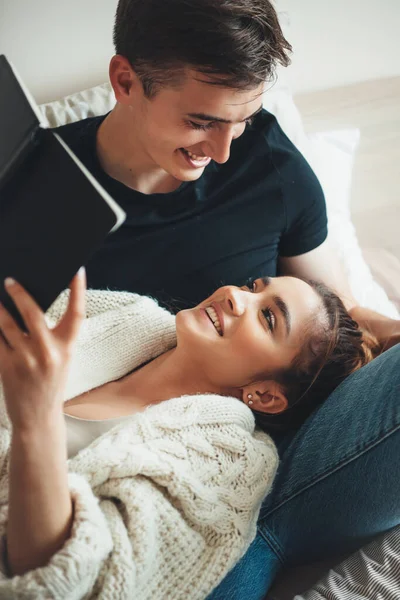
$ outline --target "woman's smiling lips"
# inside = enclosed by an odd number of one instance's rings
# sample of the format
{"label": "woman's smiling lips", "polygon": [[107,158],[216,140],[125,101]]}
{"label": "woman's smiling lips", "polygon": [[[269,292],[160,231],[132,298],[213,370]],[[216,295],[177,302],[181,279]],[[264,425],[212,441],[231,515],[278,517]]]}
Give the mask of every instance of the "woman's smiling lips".
{"label": "woman's smiling lips", "polygon": [[211,325],[218,335],[222,337],[224,334],[224,319],[223,312],[219,304],[215,302],[210,303],[212,304],[206,305],[213,308],[217,316],[219,322],[220,332],[218,331],[217,327],[213,322],[206,310],[206,308],[201,307],[200,310],[201,314],[207,319],[207,322]]}
{"label": "woman's smiling lips", "polygon": [[216,333],[218,333],[212,321],[206,311],[205,308],[200,308],[200,312],[204,317]]}
{"label": "woman's smiling lips", "polygon": [[224,334],[224,328],[225,330],[224,323],[224,316],[223,311],[219,303],[218,303],[214,301],[214,302],[211,303],[211,305],[214,309],[217,314],[218,318],[221,327],[222,333],[222,337]]}

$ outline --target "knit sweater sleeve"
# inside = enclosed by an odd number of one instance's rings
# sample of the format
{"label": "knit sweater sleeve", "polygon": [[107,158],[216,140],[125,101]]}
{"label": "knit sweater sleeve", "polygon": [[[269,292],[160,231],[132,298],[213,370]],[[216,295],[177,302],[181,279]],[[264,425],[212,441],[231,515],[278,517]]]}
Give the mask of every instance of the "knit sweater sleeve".
{"label": "knit sweater sleeve", "polygon": [[[94,290],[88,290],[86,294],[86,318],[83,322],[75,345],[67,382],[65,398],[67,400],[87,391],[124,376],[135,368],[172,348],[176,343],[175,317],[157,304],[153,298],[125,292],[113,292]],[[64,313],[68,302],[69,290],[62,293],[46,314],[49,325],[55,325]]]}
{"label": "knit sweater sleeve", "polygon": [[[200,395],[175,399],[150,408],[99,438],[70,461],[70,483],[75,505],[75,520],[71,537],[60,551],[42,568],[31,571],[20,577],[7,578],[3,565],[0,586],[0,597],[21,598],[128,600],[149,600],[165,598],[172,600],[199,600],[205,598],[247,550],[256,533],[256,523],[261,502],[271,485],[277,466],[277,453],[269,437],[254,430],[254,419],[250,411],[236,399]],[[1,527],[4,532],[6,515],[1,515]]]}
{"label": "knit sweater sleeve", "polygon": [[[143,296],[134,293],[119,291],[98,290],[88,289],[86,292],[86,318],[90,318],[98,315],[102,313],[135,303],[140,300]],[[64,313],[67,307],[70,295],[70,290],[66,289],[61,293],[47,311],[46,315],[53,323],[58,322]]]}

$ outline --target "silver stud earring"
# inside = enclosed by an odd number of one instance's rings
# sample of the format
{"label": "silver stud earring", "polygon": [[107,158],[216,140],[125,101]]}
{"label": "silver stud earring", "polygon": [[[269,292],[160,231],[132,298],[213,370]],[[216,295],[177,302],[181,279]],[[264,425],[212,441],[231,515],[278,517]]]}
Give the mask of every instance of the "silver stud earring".
{"label": "silver stud earring", "polygon": [[248,403],[249,405],[253,405],[252,396],[252,394],[248,394],[247,397],[249,401]]}

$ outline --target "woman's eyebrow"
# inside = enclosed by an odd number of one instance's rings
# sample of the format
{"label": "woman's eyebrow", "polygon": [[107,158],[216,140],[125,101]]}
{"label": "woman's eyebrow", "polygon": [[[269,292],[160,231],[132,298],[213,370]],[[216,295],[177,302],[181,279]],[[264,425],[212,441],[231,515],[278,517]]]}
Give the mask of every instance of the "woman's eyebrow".
{"label": "woman's eyebrow", "polygon": [[[231,124],[232,123],[234,123],[234,121],[229,120],[214,116],[205,114],[206,113],[190,113],[185,116],[189,117],[194,118],[205,121],[212,121]],[[262,111],[263,107],[262,105],[261,107],[256,110],[253,114],[246,118],[241,121],[236,122],[238,123],[242,123],[254,117],[260,112]]]}
{"label": "woman's eyebrow", "polygon": [[286,328],[287,332],[287,337],[290,333],[291,329],[291,316],[289,311],[287,305],[281,297],[277,296],[273,296],[273,298],[274,302],[281,312],[285,321]]}
{"label": "woman's eyebrow", "polygon": [[267,287],[269,286],[271,282],[271,278],[266,276],[264,277],[260,277],[261,281],[265,287]]}

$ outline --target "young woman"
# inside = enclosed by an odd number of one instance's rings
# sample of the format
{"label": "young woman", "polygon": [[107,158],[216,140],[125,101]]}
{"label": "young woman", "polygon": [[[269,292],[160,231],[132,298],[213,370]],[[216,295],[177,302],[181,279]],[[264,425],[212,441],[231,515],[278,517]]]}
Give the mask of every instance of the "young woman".
{"label": "young woman", "polygon": [[372,359],[373,338],[364,338],[338,298],[323,286],[290,277],[257,279],[240,288],[225,285],[198,306],[174,316],[158,306],[152,299],[122,292],[86,291],[82,273],[71,283],[71,294],[63,293],[46,316],[18,283],[8,282],[7,290],[26,321],[29,334],[23,334],[4,308],[0,308],[0,368],[7,414],[3,410],[0,438],[1,480],[0,529],[5,539],[0,595],[33,592],[37,597],[164,598],[205,598],[247,550],[254,536],[261,501],[270,488],[277,465],[277,453],[270,437],[254,429],[254,418],[267,429],[277,421],[279,427],[297,426],[348,374]]}

